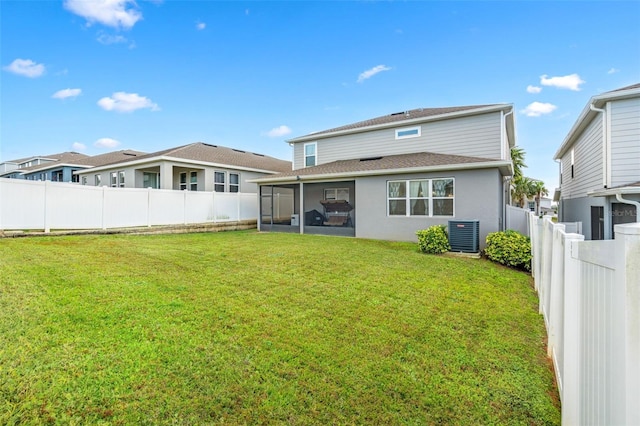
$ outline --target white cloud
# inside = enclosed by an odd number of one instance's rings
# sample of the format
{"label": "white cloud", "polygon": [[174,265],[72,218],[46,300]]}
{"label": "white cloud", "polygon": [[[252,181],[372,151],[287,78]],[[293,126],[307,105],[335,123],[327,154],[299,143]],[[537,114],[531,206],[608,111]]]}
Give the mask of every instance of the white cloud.
{"label": "white cloud", "polygon": [[111,148],[109,149],[115,148],[120,145],[120,142],[114,139],[110,138],[99,138],[94,144],[95,147],[104,148]]}
{"label": "white cloud", "polygon": [[68,89],[63,89],[58,91],[52,95],[52,98],[57,99],[63,99],[76,97],[80,95],[82,90],[78,88],[74,89],[66,88]]}
{"label": "white cloud", "polygon": [[196,29],[199,30],[204,30],[206,27],[206,23],[202,22],[197,22],[196,25]]}
{"label": "white cloud", "polygon": [[157,104],[153,103],[148,97],[140,96],[136,93],[116,92],[110,97],[103,97],[96,103],[105,110],[109,111],[124,112],[132,112],[139,109],[149,109],[152,111],[159,111],[160,109]]}
{"label": "white cloud", "polygon": [[82,151],[86,150],[86,145],[83,144],[79,142],[74,142],[72,145],[72,149],[75,151]]}
{"label": "white cloud", "polygon": [[615,68],[612,68],[608,70],[607,74],[613,74],[619,72],[619,70]]}
{"label": "white cloud", "polygon": [[32,78],[38,77],[44,74],[45,70],[45,66],[42,64],[38,64],[33,61],[29,59],[15,59],[10,65],[3,67],[4,70],[20,75]]}
{"label": "white cloud", "polygon": [[280,126],[272,129],[268,132],[266,134],[267,136],[272,138],[281,137],[289,134],[293,131],[286,125],[282,125]]}
{"label": "white cloud", "polygon": [[111,35],[103,33],[100,33],[100,34],[97,39],[98,42],[105,45],[115,44],[122,43],[126,43],[128,42],[127,38],[121,35]]}
{"label": "white cloud", "polygon": [[131,5],[136,8],[136,0],[64,0],[64,7],[71,12],[86,19],[89,24],[97,22],[106,26],[129,29],[133,27],[138,21],[142,19],[142,15],[137,9],[129,7]]}
{"label": "white cloud", "polygon": [[581,91],[580,85],[585,83],[585,81],[581,79],[579,75],[574,73],[566,76],[557,76],[548,78],[547,74],[540,77],[540,83],[545,86],[550,86],[562,89],[567,89],[575,91]]}
{"label": "white cloud", "polygon": [[357,82],[360,83],[367,79],[368,79],[377,74],[381,72],[391,70],[391,68],[384,65],[378,65],[374,67],[361,73],[358,77]]}
{"label": "white cloud", "polygon": [[536,94],[541,92],[542,90],[542,88],[536,86],[530,85],[528,85],[526,90],[527,90],[528,93]]}
{"label": "white cloud", "polygon": [[557,106],[549,103],[533,102],[527,106],[524,110],[520,112],[530,117],[538,117],[542,115],[549,114],[558,108]]}

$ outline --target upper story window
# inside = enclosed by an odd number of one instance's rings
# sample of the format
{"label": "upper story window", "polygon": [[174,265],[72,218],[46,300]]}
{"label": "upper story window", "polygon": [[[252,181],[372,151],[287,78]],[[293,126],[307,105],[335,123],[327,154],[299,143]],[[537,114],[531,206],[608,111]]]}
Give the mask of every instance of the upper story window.
{"label": "upper story window", "polygon": [[304,144],[304,161],[305,167],[308,167],[317,165],[317,142],[309,143]]}
{"label": "upper story window", "polygon": [[574,170],[575,156],[575,152],[573,148],[572,147],[571,154],[571,178],[574,178]]}
{"label": "upper story window", "polygon": [[396,129],[395,132],[395,138],[396,140],[401,139],[417,137],[421,136],[421,129],[420,125],[415,127],[411,127]]}
{"label": "upper story window", "polygon": [[190,174],[190,185],[189,190],[192,191],[197,191],[198,181],[197,171],[191,171]]}

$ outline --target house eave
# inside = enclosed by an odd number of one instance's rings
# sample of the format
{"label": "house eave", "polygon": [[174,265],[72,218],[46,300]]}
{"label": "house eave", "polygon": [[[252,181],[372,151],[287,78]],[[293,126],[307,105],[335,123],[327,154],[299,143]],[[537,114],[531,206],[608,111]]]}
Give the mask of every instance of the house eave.
{"label": "house eave", "polygon": [[186,159],[182,158],[167,156],[160,156],[144,159],[135,160],[124,162],[112,163],[108,165],[92,167],[92,168],[74,172],[79,175],[125,167],[132,167],[166,161],[176,163],[188,165],[194,165],[218,168],[222,168],[270,174],[275,174],[277,171],[260,169],[243,166],[237,166],[228,164]]}
{"label": "house eave", "polygon": [[494,161],[490,162],[432,166],[405,168],[384,169],[360,171],[337,173],[330,173],[307,175],[276,177],[266,177],[248,180],[250,182],[260,184],[308,182],[355,178],[360,177],[389,175],[422,173],[446,171],[455,171],[479,169],[494,168],[498,168],[503,175],[512,175],[512,166],[511,162],[503,161]]}
{"label": "house eave", "polygon": [[324,133],[313,133],[284,141],[289,144],[312,141],[321,139],[371,131],[405,126],[409,126],[415,124],[467,116],[471,116],[490,112],[509,111],[513,109],[513,104],[498,104],[490,106],[454,112],[432,116],[416,118],[356,128]]}
{"label": "house eave", "polygon": [[634,88],[632,89],[610,92],[594,96],[591,98],[582,111],[579,117],[576,121],[563,141],[560,147],[554,155],[554,160],[560,160],[577,138],[593,119],[599,113],[591,109],[592,104],[596,108],[602,108],[608,102],[616,100],[621,100],[640,96],[640,88]]}
{"label": "house eave", "polygon": [[588,192],[587,195],[591,197],[604,197],[620,195],[631,195],[640,194],[640,187],[634,186],[624,186],[622,187],[596,190]]}

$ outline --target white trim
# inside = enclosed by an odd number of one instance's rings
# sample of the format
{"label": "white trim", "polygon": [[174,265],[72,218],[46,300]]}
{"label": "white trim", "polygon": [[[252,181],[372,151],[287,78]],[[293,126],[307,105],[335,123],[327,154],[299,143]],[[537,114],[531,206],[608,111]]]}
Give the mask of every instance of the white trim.
{"label": "white trim", "polygon": [[[455,217],[455,177],[437,177],[434,178],[393,179],[386,181],[386,215],[390,218],[401,218],[405,217],[418,218],[422,217],[429,218],[450,218]],[[439,180],[451,180],[453,184],[453,195],[450,197],[434,197],[433,192],[433,181]],[[434,215],[434,200],[452,200],[452,215]],[[426,200],[428,205],[428,213],[424,215],[411,215],[411,200]],[[427,182],[427,194],[421,197],[411,197],[411,182],[417,182],[419,181]],[[401,182],[405,183],[405,197],[389,197],[389,184],[393,182]],[[405,201],[405,215],[391,215],[389,211],[389,200]]]}
{"label": "white trim", "polygon": [[[399,128],[395,129],[395,139],[398,140],[411,138],[420,137],[421,135],[421,127],[423,126],[413,126],[411,127],[407,127]],[[414,131],[418,131],[414,134],[400,135],[401,132],[412,132]]]}
{"label": "white trim", "polygon": [[512,165],[511,161],[490,161],[488,162],[459,164],[455,165],[427,166],[423,167],[401,168],[349,172],[294,176],[276,177],[273,178],[265,177],[248,180],[248,182],[261,184],[265,184],[289,182],[294,182],[302,180],[307,181],[315,180],[320,181],[368,176],[380,176],[396,174],[403,174],[428,172],[468,170],[492,168],[502,169],[504,171],[512,172]]}

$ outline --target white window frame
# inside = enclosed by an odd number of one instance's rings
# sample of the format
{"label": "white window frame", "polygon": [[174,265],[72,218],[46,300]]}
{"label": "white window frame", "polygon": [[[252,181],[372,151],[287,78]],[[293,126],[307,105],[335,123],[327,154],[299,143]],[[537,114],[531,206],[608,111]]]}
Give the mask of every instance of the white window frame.
{"label": "white window frame", "polygon": [[[226,185],[227,179],[226,172],[217,170],[218,171],[214,171],[214,192],[226,192]],[[218,176],[222,176],[222,181],[218,181],[217,178]],[[219,188],[217,187],[221,187],[221,191]]]}
{"label": "white window frame", "polygon": [[[187,190],[188,188],[187,176],[187,172],[185,171],[179,173],[179,190]],[[184,176],[184,180],[183,178]]]}
{"label": "white window frame", "polygon": [[[413,126],[411,127],[407,127],[395,129],[395,138],[396,140],[412,138],[419,137],[421,136],[421,126]],[[401,133],[408,132],[414,132],[415,130],[415,135],[414,133],[401,135]]]}
{"label": "white window frame", "polygon": [[113,171],[115,172],[110,172],[110,186],[113,187],[117,187],[118,185],[118,176],[117,172]]}
{"label": "white window frame", "polygon": [[[303,146],[303,161],[304,167],[312,167],[318,165],[318,157],[317,142],[311,142],[309,143],[305,143]],[[307,146],[313,146],[313,155],[307,155]],[[310,165],[307,164],[307,158],[311,157],[315,158],[314,159],[314,163]]]}
{"label": "white window frame", "polygon": [[100,174],[96,174],[95,176],[94,174],[94,183],[96,187],[102,186],[101,185],[101,176]]}
{"label": "white window frame", "polygon": [[85,186],[87,185],[87,180],[88,182],[87,176],[83,176],[81,177],[82,183],[82,185]]}
{"label": "white window frame", "polygon": [[118,172],[118,187],[124,188],[125,186],[125,171],[121,171],[123,170],[119,171]]}
{"label": "white window frame", "polygon": [[190,171],[189,174],[189,190],[192,191],[197,191],[198,189],[198,172],[196,171]]}
{"label": "white window frame", "polygon": [[[404,179],[396,179],[387,181],[386,190],[386,209],[388,217],[412,217],[416,218],[423,217],[455,217],[455,178],[451,177],[441,177],[437,178],[426,178]],[[433,191],[433,182],[441,180],[452,180],[453,188],[452,196],[448,197],[442,197],[434,196]],[[434,215],[434,201],[442,199],[447,200],[452,200],[452,215]],[[428,209],[428,214],[422,215],[411,215],[411,200],[423,199],[427,201]],[[427,194],[422,197],[411,197],[411,182],[419,182],[417,181],[425,182],[427,186]],[[405,195],[402,197],[389,197],[389,189],[390,183],[402,182],[405,186]],[[390,214],[389,202],[393,200],[400,201],[405,201],[405,215]]]}
{"label": "white window frame", "polygon": [[[240,175],[239,173],[229,172],[229,192],[234,193],[239,193],[240,191]],[[236,176],[237,180],[237,183],[233,183],[232,180],[232,176]]]}
{"label": "white window frame", "polygon": [[[324,191],[324,199],[327,200],[338,200],[338,194],[342,192],[342,191],[346,192],[346,198],[343,199],[348,202],[349,202],[349,189],[347,188],[325,188]],[[340,198],[341,200],[344,198]]]}

